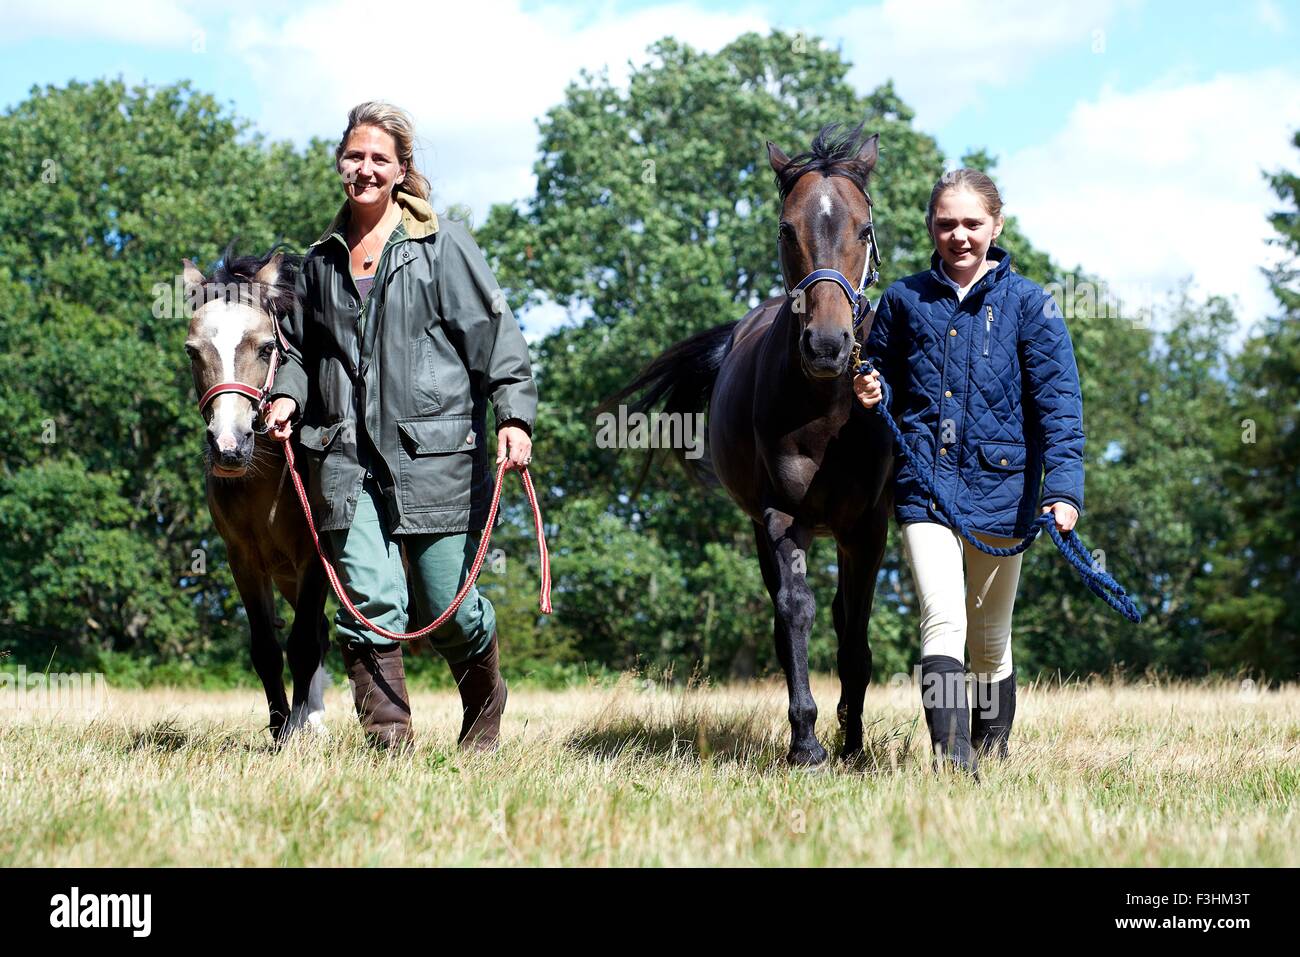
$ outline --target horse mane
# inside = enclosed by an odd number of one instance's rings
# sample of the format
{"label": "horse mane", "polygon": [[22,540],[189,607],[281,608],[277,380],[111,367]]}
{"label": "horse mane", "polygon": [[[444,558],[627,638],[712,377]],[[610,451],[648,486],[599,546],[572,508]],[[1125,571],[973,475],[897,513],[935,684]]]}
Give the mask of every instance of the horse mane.
{"label": "horse mane", "polygon": [[[293,252],[286,242],[278,242],[262,255],[236,255],[237,240],[232,240],[223,254],[220,263],[211,277],[204,282],[205,302],[209,286],[217,286],[216,292],[228,297],[230,289],[238,289],[241,301],[277,316],[291,314],[297,305],[296,284],[303,260],[302,256]],[[270,287],[256,282],[255,275],[277,255],[281,256],[278,281]]]}
{"label": "horse mane", "polygon": [[781,199],[785,200],[799,178],[810,172],[820,172],[824,177],[838,175],[850,178],[865,194],[870,169],[856,157],[869,138],[865,133],[865,121],[856,126],[842,131],[842,123],[833,123],[823,126],[813,139],[810,150],[795,155],[776,177]]}

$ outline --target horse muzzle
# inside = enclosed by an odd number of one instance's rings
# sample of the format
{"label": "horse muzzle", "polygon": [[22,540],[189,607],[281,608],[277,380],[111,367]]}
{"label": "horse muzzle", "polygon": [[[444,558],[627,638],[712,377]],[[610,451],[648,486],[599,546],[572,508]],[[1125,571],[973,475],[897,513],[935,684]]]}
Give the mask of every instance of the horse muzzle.
{"label": "horse muzzle", "polygon": [[814,379],[829,379],[845,374],[852,352],[853,338],[847,330],[829,333],[818,333],[806,328],[800,336],[799,349],[803,370],[808,377]]}

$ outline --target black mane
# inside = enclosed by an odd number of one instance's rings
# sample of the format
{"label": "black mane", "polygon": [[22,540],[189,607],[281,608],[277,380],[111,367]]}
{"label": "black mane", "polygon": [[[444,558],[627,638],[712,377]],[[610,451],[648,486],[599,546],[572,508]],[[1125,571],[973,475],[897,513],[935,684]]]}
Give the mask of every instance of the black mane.
{"label": "black mane", "polygon": [[[238,256],[235,252],[236,241],[232,241],[226,249],[218,266],[211,277],[204,284],[204,300],[211,298],[231,298],[231,290],[238,290],[238,300],[278,316],[292,313],[296,305],[296,285],[303,257],[291,251],[286,243],[277,243],[261,256],[256,255]],[[269,288],[254,281],[257,274],[277,253],[282,257],[278,282]]]}
{"label": "black mane", "polygon": [[857,155],[870,137],[865,134],[865,122],[841,132],[841,123],[827,124],[816,134],[809,150],[794,156],[781,172],[775,176],[782,201],[786,198],[800,177],[809,172],[820,172],[824,176],[838,175],[847,177],[865,193],[870,170],[865,164],[857,160]]}

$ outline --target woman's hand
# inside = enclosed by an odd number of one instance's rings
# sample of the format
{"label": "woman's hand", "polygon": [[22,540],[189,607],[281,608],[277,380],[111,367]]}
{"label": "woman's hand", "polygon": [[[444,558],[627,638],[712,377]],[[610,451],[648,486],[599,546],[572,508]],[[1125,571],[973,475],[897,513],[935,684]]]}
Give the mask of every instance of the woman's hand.
{"label": "woman's hand", "polygon": [[1078,519],[1078,511],[1071,505],[1064,502],[1056,502],[1049,506],[1043,506],[1042,513],[1053,512],[1057,528],[1061,532],[1067,532],[1073,529]]}
{"label": "woman's hand", "polygon": [[285,395],[274,400],[267,411],[265,419],[268,430],[268,435],[279,441],[285,441],[290,438],[292,431],[291,420],[297,409],[296,400]]}
{"label": "woman's hand", "polygon": [[528,433],[520,427],[507,425],[500,428],[498,432],[497,461],[498,466],[508,458],[511,467],[521,467],[530,464],[532,443]]}
{"label": "woman's hand", "polygon": [[867,375],[856,374],[853,381],[854,391],[862,404],[866,409],[871,409],[880,401],[882,393],[878,371],[874,369]]}

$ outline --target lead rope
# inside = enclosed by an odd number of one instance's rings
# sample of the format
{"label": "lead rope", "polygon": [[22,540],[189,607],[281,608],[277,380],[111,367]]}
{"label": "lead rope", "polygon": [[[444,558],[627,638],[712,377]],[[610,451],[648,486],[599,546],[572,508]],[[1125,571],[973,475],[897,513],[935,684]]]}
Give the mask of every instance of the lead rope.
{"label": "lead rope", "polygon": [[[448,608],[432,623],[416,632],[406,633],[392,632],[373,623],[360,612],[349,598],[334,567],[325,555],[313,519],[308,497],[296,468],[291,438],[283,442],[286,461],[286,470],[292,479],[296,493],[315,547],[336,597],[345,608],[369,630],[395,641],[412,641],[438,628],[453,616],[475,584],[485,559],[498,509],[505,474],[510,464],[508,460],[502,462],[497,473],[492,500],[484,531],[467,579]],[[539,505],[527,466],[519,466],[520,476],[533,513],[541,570],[539,604],[542,614],[551,614],[549,555],[545,539]],[[278,347],[272,357],[265,386],[258,398],[258,417],[265,423],[265,413],[269,405],[270,393],[282,350],[287,353],[287,346],[277,317],[273,315],[271,322]]]}
{"label": "lead rope", "polygon": [[[490,542],[493,525],[497,514],[505,473],[511,467],[508,460],[502,461],[498,470],[492,499],[483,534],[466,580],[450,605],[436,620],[418,631],[406,633],[393,632],[373,623],[360,612],[349,598],[333,565],[325,555],[313,519],[305,488],[294,464],[294,455],[290,440],[284,443],[288,469],[317,552],[335,594],[342,605],[366,628],[391,640],[402,642],[415,640],[438,628],[453,616],[474,585],[483,565]],[[527,467],[519,466],[519,473],[533,513],[541,570],[539,604],[542,614],[551,614],[549,555],[544,535],[539,505]]]}
{"label": "lead rope", "polygon": [[[1050,512],[1043,513],[1036,518],[1027,536],[1015,546],[1004,548],[987,545],[974,537],[965,522],[955,514],[947,501],[935,488],[926,474],[917,467],[917,479],[934,504],[936,510],[964,538],[981,551],[994,557],[1008,557],[1025,552],[1045,527],[1060,551],[1076,570],[1086,586],[1115,610],[1134,623],[1141,622],[1141,612],[1122,586],[1093,561],[1091,553],[1074,530],[1062,534],[1056,527],[1054,515]],[[879,413],[887,424],[903,457],[912,459],[904,442],[901,430],[889,410],[893,393],[881,375],[881,400],[871,411]],[[856,366],[856,374],[869,374],[873,368],[871,362],[864,360]]]}

